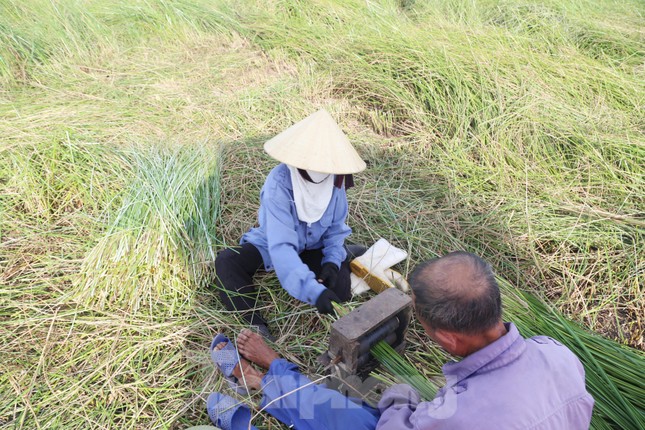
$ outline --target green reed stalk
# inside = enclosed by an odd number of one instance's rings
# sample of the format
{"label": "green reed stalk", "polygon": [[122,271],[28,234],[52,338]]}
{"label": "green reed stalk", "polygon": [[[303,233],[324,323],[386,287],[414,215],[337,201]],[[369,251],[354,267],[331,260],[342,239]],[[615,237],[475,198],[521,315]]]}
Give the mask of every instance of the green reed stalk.
{"label": "green reed stalk", "polygon": [[433,383],[424,376],[411,364],[403,357],[399,354],[388,344],[384,341],[380,341],[371,348],[372,355],[390,372],[402,381],[414,387],[419,393],[422,399],[427,400],[431,400],[436,396],[437,388]]}

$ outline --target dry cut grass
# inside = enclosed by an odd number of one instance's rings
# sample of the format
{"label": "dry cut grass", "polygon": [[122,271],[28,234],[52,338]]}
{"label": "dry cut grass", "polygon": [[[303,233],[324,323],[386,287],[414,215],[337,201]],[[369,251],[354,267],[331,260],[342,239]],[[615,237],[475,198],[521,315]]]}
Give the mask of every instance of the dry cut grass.
{"label": "dry cut grass", "polygon": [[[419,261],[457,249],[473,251],[490,261],[505,281],[509,316],[521,323],[525,334],[561,327],[568,342],[584,334],[559,320],[559,315],[513,290],[533,291],[571,319],[617,343],[585,339],[595,352],[618,348],[611,357],[622,357],[608,377],[618,380],[643,361],[643,169],[643,9],[639,1],[609,2],[412,2],[315,1],[305,2],[158,1],[54,2],[32,0],[0,3],[0,354],[0,428],[183,428],[208,421],[203,402],[209,391],[228,391],[211,364],[206,350],[214,333],[222,330],[232,335],[243,326],[234,314],[224,311],[212,287],[211,261],[216,250],[234,243],[255,220],[259,189],[273,163],[260,148],[268,137],[322,106],[333,112],[369,165],[349,194],[352,241],[369,243],[382,236],[411,254],[399,268],[405,274]],[[265,314],[276,330],[279,351],[315,377],[324,373],[314,360],[326,347],[329,319],[286,295],[271,275],[258,278]],[[421,328],[413,322],[406,354],[428,378],[436,378],[445,355],[429,343]],[[642,411],[643,387],[634,377],[617,385]],[[621,408],[608,400],[594,419],[594,428],[607,428],[602,418]],[[262,428],[280,428],[277,423],[262,415],[256,423]],[[609,386],[600,370],[593,383]],[[382,380],[393,381],[395,377],[380,370]]]}

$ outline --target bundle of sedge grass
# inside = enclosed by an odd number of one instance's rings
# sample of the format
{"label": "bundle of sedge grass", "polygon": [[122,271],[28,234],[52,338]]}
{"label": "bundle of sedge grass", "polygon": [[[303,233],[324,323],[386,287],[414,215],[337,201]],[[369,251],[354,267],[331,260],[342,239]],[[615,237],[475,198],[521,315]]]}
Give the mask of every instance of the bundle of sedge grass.
{"label": "bundle of sedge grass", "polygon": [[559,312],[534,295],[516,288],[503,279],[497,279],[504,292],[505,319],[512,321],[524,336],[546,335],[559,341],[570,349],[581,361],[585,369],[587,389],[594,398],[595,403],[591,426],[595,429],[627,428],[645,428],[645,383],[642,376],[642,370],[645,366],[645,355],[641,352],[600,336],[587,330],[576,323],[567,319]]}
{"label": "bundle of sedge grass", "polygon": [[119,309],[131,312],[146,311],[153,313],[162,309],[171,315],[189,303],[195,284],[205,282],[208,262],[213,260],[217,239],[212,221],[218,216],[219,204],[218,151],[210,146],[186,145],[175,147],[134,148],[122,154],[126,165],[130,166],[129,178],[130,186],[125,190],[121,206],[109,222],[104,235],[85,258],[73,293],[80,302],[97,309]]}

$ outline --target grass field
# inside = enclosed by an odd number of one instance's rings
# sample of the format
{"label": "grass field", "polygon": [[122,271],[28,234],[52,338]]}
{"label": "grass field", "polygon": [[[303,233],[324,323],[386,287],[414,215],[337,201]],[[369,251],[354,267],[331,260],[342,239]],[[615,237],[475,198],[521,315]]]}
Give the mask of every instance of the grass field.
{"label": "grass field", "polygon": [[[645,4],[640,0],[481,1],[347,0],[281,1],[185,0],[0,0],[0,393],[0,429],[181,428],[208,422],[203,401],[211,391],[226,389],[206,354],[211,337],[221,329],[232,335],[243,324],[224,310],[212,285],[214,274],[210,265],[217,250],[234,243],[255,221],[259,190],[274,162],[262,151],[263,141],[323,106],[333,114],[369,165],[349,194],[352,241],[370,243],[382,236],[411,255],[399,268],[405,275],[419,261],[460,248],[477,253],[492,263],[504,284],[508,318],[521,321],[524,334],[547,329],[561,315],[608,340],[631,361],[615,364],[623,375],[644,368],[645,185]],[[289,297],[271,275],[260,279],[267,315],[278,335],[277,349],[309,373],[321,374],[314,358],[325,349],[330,319]],[[428,377],[437,375],[444,355],[425,340],[420,326],[412,326],[407,354]],[[641,378],[627,389],[635,407],[643,419],[645,388]],[[609,414],[597,409],[593,428],[631,428],[605,419]],[[253,421],[262,428],[282,428],[262,414]],[[531,308],[521,292],[532,292],[543,300]]]}

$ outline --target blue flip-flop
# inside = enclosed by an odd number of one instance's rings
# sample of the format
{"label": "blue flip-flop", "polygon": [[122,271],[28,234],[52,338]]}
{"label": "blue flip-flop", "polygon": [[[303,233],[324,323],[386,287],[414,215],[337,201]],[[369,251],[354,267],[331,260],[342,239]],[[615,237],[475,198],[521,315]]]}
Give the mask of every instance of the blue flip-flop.
{"label": "blue flip-flop", "polygon": [[[249,389],[236,377],[232,373],[234,369],[239,362],[239,354],[232,342],[223,334],[219,333],[214,338],[210,347],[211,358],[220,371],[222,372],[230,387],[239,394],[244,395],[249,395]],[[227,343],[222,349],[218,350],[214,347],[223,342]]]}
{"label": "blue flip-flop", "polygon": [[209,394],[207,401],[207,410],[209,417],[214,424],[224,430],[246,430],[248,429],[257,430],[255,426],[250,425],[251,417],[251,413],[248,407],[244,404],[236,400],[229,396],[216,392]]}

